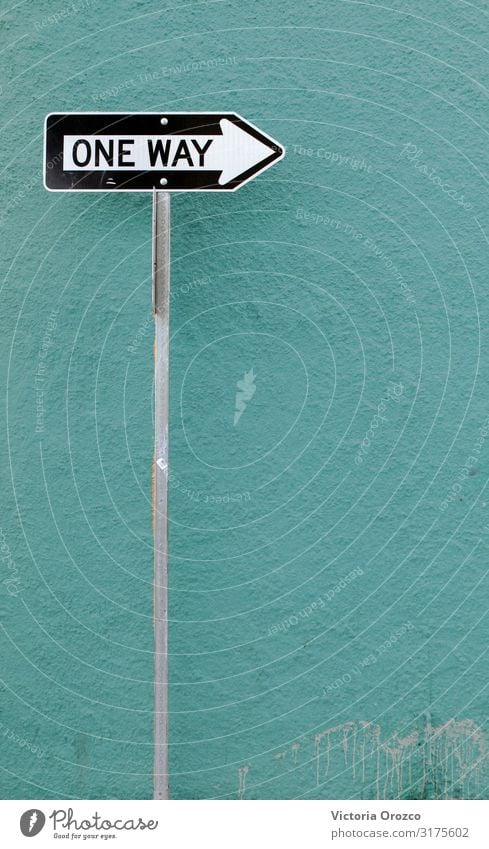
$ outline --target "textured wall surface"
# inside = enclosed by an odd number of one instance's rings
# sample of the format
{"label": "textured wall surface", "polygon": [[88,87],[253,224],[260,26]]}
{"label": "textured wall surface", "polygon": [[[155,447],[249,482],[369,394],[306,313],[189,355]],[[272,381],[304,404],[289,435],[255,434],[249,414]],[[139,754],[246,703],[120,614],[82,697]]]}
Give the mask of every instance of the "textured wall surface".
{"label": "textured wall surface", "polygon": [[152,430],[151,197],[144,195],[51,195],[41,182],[43,118],[51,111],[237,111],[287,146],[286,159],[234,195],[182,195],[173,197],[170,536],[171,793],[174,798],[487,798],[487,572],[489,533],[489,362],[488,61],[489,9],[481,2],[405,0],[380,5],[349,0],[176,2],[141,0],[4,3],[1,12],[1,335],[2,418],[0,792],[6,798],[148,798],[152,791],[152,554],[151,497]]}

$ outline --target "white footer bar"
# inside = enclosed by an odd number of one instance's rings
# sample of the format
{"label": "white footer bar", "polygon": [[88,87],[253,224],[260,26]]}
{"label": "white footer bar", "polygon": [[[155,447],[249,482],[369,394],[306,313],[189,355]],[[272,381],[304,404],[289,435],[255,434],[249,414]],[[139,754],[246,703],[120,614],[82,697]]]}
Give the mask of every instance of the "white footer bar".
{"label": "white footer bar", "polygon": [[489,801],[448,801],[244,801],[232,800],[152,801],[74,800],[22,801],[0,801],[2,845],[8,848],[29,845],[38,849],[69,844],[143,848],[147,846],[196,847],[200,849],[248,849],[254,847],[278,846],[282,849],[298,849],[302,846],[374,847],[380,849],[395,847],[487,847],[487,828]]}

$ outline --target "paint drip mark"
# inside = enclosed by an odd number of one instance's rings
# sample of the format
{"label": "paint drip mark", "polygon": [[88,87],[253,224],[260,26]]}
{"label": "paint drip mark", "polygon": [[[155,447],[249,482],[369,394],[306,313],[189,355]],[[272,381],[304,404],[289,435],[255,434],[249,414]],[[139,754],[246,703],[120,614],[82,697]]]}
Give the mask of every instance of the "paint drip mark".
{"label": "paint drip mark", "polygon": [[485,737],[480,727],[471,720],[450,720],[434,728],[429,720],[421,730],[415,729],[401,738],[396,731],[383,740],[381,726],[363,720],[332,726],[315,735],[316,780],[318,785],[328,779],[349,772],[353,780],[374,790],[376,799],[424,798],[445,799],[478,799],[483,764],[487,756]]}
{"label": "paint drip mark", "polygon": [[246,790],[246,778],[249,770],[249,766],[245,766],[238,769],[238,778],[239,782],[238,793],[238,797],[240,800],[244,799],[245,794]]}

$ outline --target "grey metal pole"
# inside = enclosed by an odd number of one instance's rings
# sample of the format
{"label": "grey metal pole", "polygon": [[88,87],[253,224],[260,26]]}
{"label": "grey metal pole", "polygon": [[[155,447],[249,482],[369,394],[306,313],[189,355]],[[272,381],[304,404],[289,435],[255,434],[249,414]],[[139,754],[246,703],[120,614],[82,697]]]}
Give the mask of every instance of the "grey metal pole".
{"label": "grey metal pole", "polygon": [[168,758],[168,461],[169,359],[170,252],[170,194],[163,191],[155,191],[153,195],[153,309],[155,320],[155,372],[154,376],[155,436],[153,516],[154,555],[154,799],[169,799]]}

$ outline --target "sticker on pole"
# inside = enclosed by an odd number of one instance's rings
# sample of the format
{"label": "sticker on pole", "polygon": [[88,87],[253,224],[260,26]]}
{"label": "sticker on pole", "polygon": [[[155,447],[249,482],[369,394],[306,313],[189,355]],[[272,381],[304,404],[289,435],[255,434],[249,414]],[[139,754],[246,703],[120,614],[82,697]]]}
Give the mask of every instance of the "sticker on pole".
{"label": "sticker on pole", "polygon": [[224,114],[138,113],[134,114],[68,113],[47,115],[45,125],[45,188],[54,191],[151,191],[155,189],[169,191],[234,191],[282,158],[285,153],[284,148],[267,135],[235,113]]}

